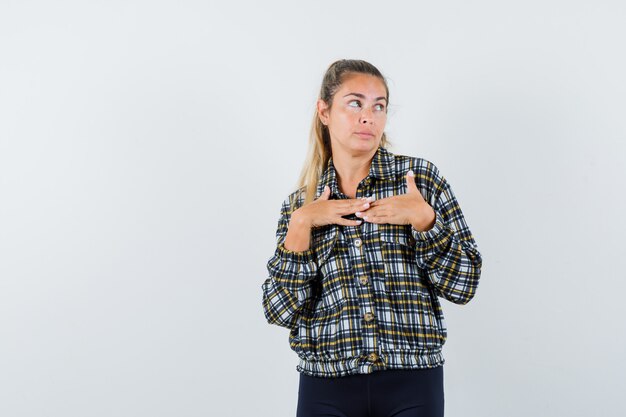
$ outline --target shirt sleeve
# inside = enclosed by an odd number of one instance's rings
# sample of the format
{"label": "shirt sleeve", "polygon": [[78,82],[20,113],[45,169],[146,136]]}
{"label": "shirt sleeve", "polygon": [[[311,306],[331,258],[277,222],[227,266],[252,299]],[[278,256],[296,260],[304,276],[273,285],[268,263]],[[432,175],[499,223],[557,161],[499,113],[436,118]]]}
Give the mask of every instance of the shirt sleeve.
{"label": "shirt sleeve", "polygon": [[419,231],[411,226],[411,232],[416,241],[416,258],[418,266],[424,270],[438,295],[456,304],[466,304],[474,297],[479,281],[482,265],[482,258],[477,245],[450,185],[444,177],[440,175],[436,167],[429,162],[430,169],[424,184],[431,201],[430,205],[435,210],[435,222],[432,228],[426,231]]}
{"label": "shirt sleeve", "polygon": [[317,265],[311,248],[300,252],[293,251],[285,248],[284,243],[293,209],[287,197],[282,205],[276,233],[276,241],[277,245],[274,254],[267,263],[267,268],[269,276],[262,285],[263,296],[262,303],[265,317],[268,323],[292,329],[296,326],[303,304],[312,296],[312,280],[317,274]]}

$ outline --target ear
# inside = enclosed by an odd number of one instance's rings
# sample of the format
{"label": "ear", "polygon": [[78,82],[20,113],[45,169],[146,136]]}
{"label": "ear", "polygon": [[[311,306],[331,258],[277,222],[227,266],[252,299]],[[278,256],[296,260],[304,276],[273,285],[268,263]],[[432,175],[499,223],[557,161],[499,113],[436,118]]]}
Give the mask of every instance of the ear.
{"label": "ear", "polygon": [[320,99],[318,99],[316,104],[319,117],[323,124],[327,125],[328,123],[328,106],[324,100]]}

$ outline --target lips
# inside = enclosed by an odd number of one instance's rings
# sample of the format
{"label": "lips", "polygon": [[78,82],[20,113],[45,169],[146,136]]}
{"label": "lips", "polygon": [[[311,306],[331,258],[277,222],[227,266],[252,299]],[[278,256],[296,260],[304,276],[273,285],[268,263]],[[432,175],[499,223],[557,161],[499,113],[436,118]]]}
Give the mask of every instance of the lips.
{"label": "lips", "polygon": [[371,132],[367,131],[360,131],[358,132],[354,132],[358,135],[362,137],[370,137],[375,135]]}

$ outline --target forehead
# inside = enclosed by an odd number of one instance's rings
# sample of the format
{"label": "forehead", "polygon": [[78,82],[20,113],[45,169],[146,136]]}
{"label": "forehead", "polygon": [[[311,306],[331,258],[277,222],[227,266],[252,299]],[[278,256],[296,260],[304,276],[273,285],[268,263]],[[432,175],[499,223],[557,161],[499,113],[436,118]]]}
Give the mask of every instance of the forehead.
{"label": "forehead", "polygon": [[[374,99],[377,97],[386,97],[386,91],[385,86],[382,80],[375,76],[367,74],[351,74],[345,79],[337,92],[338,98],[343,98],[344,95],[350,93],[358,93],[363,94],[370,99]],[[353,98],[355,96],[348,96]]]}

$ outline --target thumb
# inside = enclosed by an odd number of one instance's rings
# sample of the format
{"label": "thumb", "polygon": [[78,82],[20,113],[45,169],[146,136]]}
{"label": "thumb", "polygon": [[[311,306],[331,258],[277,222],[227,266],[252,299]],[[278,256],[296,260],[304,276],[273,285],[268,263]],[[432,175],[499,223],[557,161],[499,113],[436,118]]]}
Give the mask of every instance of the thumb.
{"label": "thumb", "polygon": [[318,198],[318,200],[329,200],[330,190],[329,186],[325,186],[323,191]]}
{"label": "thumb", "polygon": [[409,170],[405,176],[407,184],[407,193],[419,193],[418,189],[417,188],[415,180],[415,176],[412,170]]}

